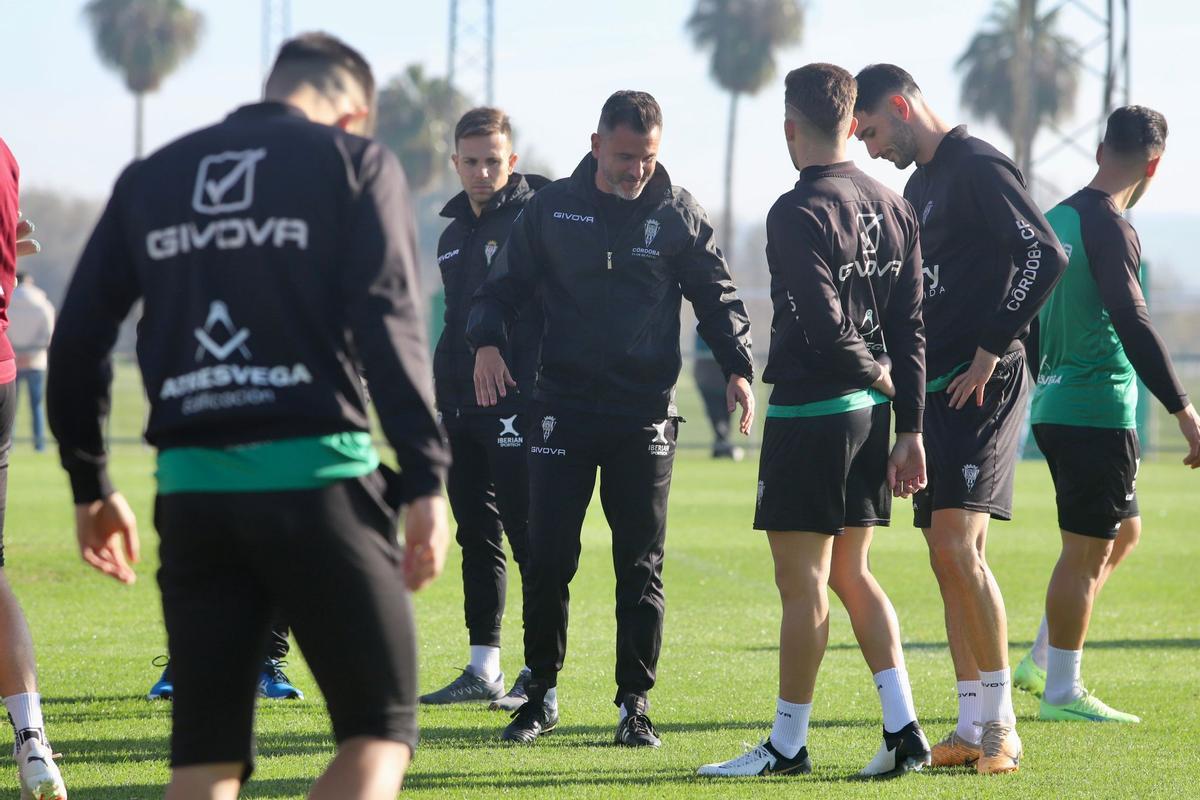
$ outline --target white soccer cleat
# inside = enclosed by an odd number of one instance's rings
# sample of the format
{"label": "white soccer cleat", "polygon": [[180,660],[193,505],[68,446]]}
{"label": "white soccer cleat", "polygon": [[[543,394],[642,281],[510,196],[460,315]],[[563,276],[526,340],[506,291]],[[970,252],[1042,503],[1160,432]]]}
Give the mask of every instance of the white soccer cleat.
{"label": "white soccer cleat", "polygon": [[60,772],[54,760],[52,751],[39,735],[32,735],[19,746],[15,754],[21,787],[21,800],[67,800],[68,795]]}
{"label": "white soccer cleat", "polygon": [[812,768],[806,747],[802,747],[794,758],[790,759],[777,752],[768,738],[756,747],[728,761],[703,765],[697,770],[697,775],[712,777],[744,777],[810,773]]}

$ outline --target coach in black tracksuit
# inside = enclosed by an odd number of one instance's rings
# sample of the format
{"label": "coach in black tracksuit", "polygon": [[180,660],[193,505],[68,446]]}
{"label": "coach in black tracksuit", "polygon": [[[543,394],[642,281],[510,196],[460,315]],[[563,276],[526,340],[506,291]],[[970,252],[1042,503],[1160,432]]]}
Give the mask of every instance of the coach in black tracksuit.
{"label": "coach in black tracksuit", "polygon": [[[446,688],[421,697],[422,702],[438,704],[478,700],[498,701],[497,707],[512,710],[516,705],[501,703],[503,675],[499,670],[499,651],[507,583],[507,562],[502,541],[506,532],[515,562],[524,574],[529,493],[524,442],[524,412],[533,388],[543,321],[540,304],[532,300],[524,304],[512,329],[505,355],[518,386],[495,406],[483,407],[477,403],[474,382],[474,354],[466,342],[465,331],[472,297],[487,276],[515,220],[536,189],[550,182],[542,176],[511,173],[506,184],[481,206],[475,191],[496,178],[484,161],[497,161],[490,169],[506,171],[511,155],[510,128],[505,114],[497,109],[479,108],[465,114],[456,131],[456,162],[465,187],[446,204],[440,215],[452,219],[438,240],[438,263],[445,290],[445,325],[433,358],[437,403],[449,440],[454,461],[446,484],[462,553],[464,605],[471,654],[467,669]],[[522,677],[514,690],[523,703]]]}
{"label": "coach in black tracksuit", "polygon": [[592,149],[572,175],[537,192],[515,225],[494,274],[478,292],[468,326],[486,405],[510,383],[496,348],[506,344],[506,331],[527,295],[539,290],[546,318],[535,398],[538,406],[530,421],[530,614],[525,627],[526,659],[533,672],[528,702],[505,732],[506,738],[529,742],[558,722],[552,691],[565,657],[569,584],[578,564],[581,528],[599,467],[601,500],[612,531],[617,587],[617,703],[623,712],[616,739],[622,744],[656,746],[659,741],[645,713],[661,644],[663,601],[661,574],[668,498],[678,419],[673,390],[682,364],[679,347],[681,298],[686,296],[695,308],[701,332],[730,381],[729,395],[743,404],[742,430],[747,432],[752,414],[749,322],[702,208],[656,164],[662,114],[653,98],[642,92],[617,92],[605,105]]}

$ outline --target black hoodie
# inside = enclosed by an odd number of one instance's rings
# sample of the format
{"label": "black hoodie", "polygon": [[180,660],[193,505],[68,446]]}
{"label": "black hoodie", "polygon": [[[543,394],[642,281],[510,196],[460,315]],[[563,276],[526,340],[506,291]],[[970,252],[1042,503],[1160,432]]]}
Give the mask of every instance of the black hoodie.
{"label": "black hoodie", "polygon": [[507,239],[513,223],[535,191],[550,182],[543,176],[514,173],[508,182],[476,216],[465,192],[458,193],[442,208],[441,215],[452,220],[440,237],[437,250],[438,264],[445,289],[445,325],[434,354],[434,371],[438,409],[445,415],[464,413],[512,414],[522,410],[527,398],[532,395],[543,323],[541,306],[533,295],[523,306],[514,325],[504,357],[517,386],[496,407],[484,408],[477,405],[474,388],[474,355],[466,340],[467,320],[473,295],[487,277],[497,254]]}
{"label": "black hoodie", "polygon": [[125,169],[75,271],[50,346],[47,397],[48,414],[77,502],[88,502],[110,494],[102,429],[109,407],[112,349],[121,323],[137,299],[145,303],[138,327],[137,355],[150,407],[145,439],[157,447],[215,447],[371,429],[358,363],[364,366],[379,420],[403,472],[405,499],[439,493],[450,458],[433,411],[428,349],[417,277],[415,225],[403,170],[395,156],[382,145],[309,120],[297,108],[270,102],[243,107],[216,125],[186,136]]}
{"label": "black hoodie", "polygon": [[673,185],[661,162],[639,199],[637,207],[619,230],[609,230],[597,202],[595,184],[596,160],[588,153],[571,176],[538,190],[518,219],[491,275],[475,295],[466,334],[471,346],[505,346],[523,303],[538,291],[546,318],[535,398],[583,411],[659,419],[677,414],[673,393],[682,362],[679,346],[681,299],[688,297],[699,321],[698,329],[727,375],[753,376],[749,322],[705,212],[685,189]]}

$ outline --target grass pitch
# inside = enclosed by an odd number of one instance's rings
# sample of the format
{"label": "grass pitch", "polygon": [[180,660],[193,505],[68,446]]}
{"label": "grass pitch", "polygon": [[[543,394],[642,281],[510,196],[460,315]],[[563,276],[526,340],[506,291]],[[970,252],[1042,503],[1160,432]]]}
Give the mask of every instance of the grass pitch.
{"label": "grass pitch", "polygon": [[[778,608],[767,544],[750,529],[756,464],[709,461],[701,449],[682,451],[676,463],[665,572],[668,605],[663,653],[650,712],[665,742],[655,753],[610,746],[617,715],[613,705],[614,585],[607,528],[595,502],[585,527],[580,571],[573,584],[569,652],[559,691],[562,719],[559,729],[532,747],[514,748],[497,741],[507,716],[480,706],[422,709],[423,739],[406,788],[417,797],[774,797],[781,793],[836,797],[1195,797],[1200,770],[1200,627],[1195,614],[1200,598],[1195,572],[1200,556],[1191,503],[1200,475],[1182,469],[1174,455],[1144,464],[1138,484],[1145,525],[1143,544],[1111,580],[1098,604],[1084,661],[1084,679],[1102,699],[1145,720],[1140,726],[1039,723],[1034,699],[1019,693],[1014,701],[1027,754],[1017,775],[983,779],[967,771],[930,771],[881,785],[848,781],[878,747],[880,719],[877,696],[843,610],[833,598],[830,646],[819,677],[809,744],[816,770],[809,777],[716,781],[694,777],[699,763],[732,757],[767,734],[775,710]],[[5,539],[8,575],[26,609],[36,640],[48,729],[73,797],[88,800],[142,800],[163,795],[170,706],[142,699],[158,672],[149,661],[165,649],[155,577],[157,539],[151,523],[153,453],[137,444],[116,447],[114,477],[140,517],[144,550],[138,584],[124,588],[84,566],[74,548],[69,495],[55,456],[19,443],[13,453]],[[939,598],[920,534],[910,527],[910,504],[899,502],[894,529],[878,532],[872,564],[899,612],[918,713],[931,740],[952,727],[957,705]],[[988,555],[1007,601],[1013,665],[1028,647],[1040,619],[1046,581],[1059,547],[1048,474],[1041,462],[1024,462],[1017,473],[1016,522],[995,524]],[[259,705],[257,772],[242,794],[248,798],[300,798],[334,752],[320,696],[297,651],[289,671],[308,699]],[[467,660],[458,553],[454,544],[444,578],[417,598],[423,692],[445,684]],[[522,663],[515,573],[505,625],[504,667],[510,682]],[[709,436],[699,413],[685,411],[692,420],[681,432],[682,443],[705,444]],[[117,420],[118,431],[137,430],[136,418]]]}

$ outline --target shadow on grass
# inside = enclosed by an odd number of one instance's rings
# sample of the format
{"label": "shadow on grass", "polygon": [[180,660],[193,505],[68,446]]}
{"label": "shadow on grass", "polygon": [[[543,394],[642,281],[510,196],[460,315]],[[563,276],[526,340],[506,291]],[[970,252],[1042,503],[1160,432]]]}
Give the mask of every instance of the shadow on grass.
{"label": "shadow on grass", "polygon": [[[1129,649],[1193,649],[1200,648],[1200,639],[1192,638],[1168,638],[1164,639],[1126,639],[1087,641],[1084,649],[1093,650],[1112,649],[1116,650]],[[949,645],[944,641],[937,642],[905,642],[902,647],[906,651],[932,651],[947,650]],[[842,651],[851,650],[856,651],[860,648],[856,642],[840,642],[827,645],[827,651]],[[778,644],[750,646],[742,649],[748,652],[773,652],[778,650]],[[1033,641],[1009,641],[1009,648],[1020,650],[1032,648]]]}
{"label": "shadow on grass", "polygon": [[[161,800],[166,786],[158,784],[129,784],[120,786],[92,785],[71,782],[69,789],[72,797],[81,797],[90,800]],[[309,778],[294,778],[258,780],[252,777],[243,790],[240,796],[246,800],[283,800],[306,796],[316,776]]]}

